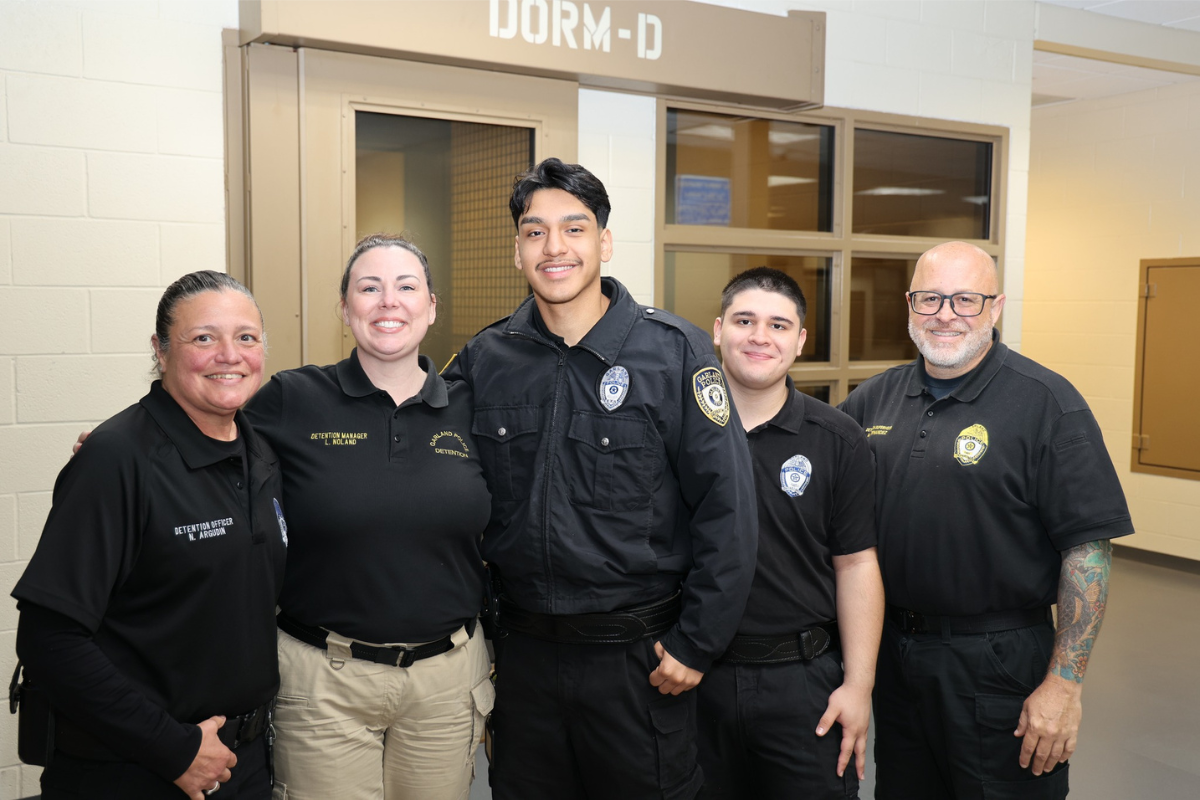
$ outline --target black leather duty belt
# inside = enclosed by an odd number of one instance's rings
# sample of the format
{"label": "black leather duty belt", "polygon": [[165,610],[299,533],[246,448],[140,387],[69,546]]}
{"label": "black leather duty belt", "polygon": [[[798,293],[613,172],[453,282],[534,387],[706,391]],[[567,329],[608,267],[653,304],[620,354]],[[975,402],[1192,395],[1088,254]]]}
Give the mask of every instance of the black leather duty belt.
{"label": "black leather duty belt", "polygon": [[555,615],[532,612],[522,609],[502,597],[500,603],[500,629],[548,641],[571,644],[629,644],[651,636],[657,636],[670,630],[679,618],[681,607],[681,595],[677,593],[667,599],[650,604],[606,613],[594,613]]}
{"label": "black leather duty belt", "polygon": [[[417,661],[447,652],[453,648],[452,636],[446,636],[441,639],[414,647],[394,646],[374,646],[355,641],[350,642],[351,656],[356,659],[403,668],[407,668]],[[302,624],[280,612],[277,618],[278,628],[300,641],[323,650],[327,649],[327,630]],[[472,637],[477,619],[473,618],[465,624],[468,637]]]}
{"label": "black leather duty belt", "polygon": [[887,619],[903,633],[910,634],[981,634],[1030,627],[1052,621],[1051,609],[1047,607],[1033,610],[988,613],[968,616],[943,616],[923,614],[894,606],[887,605]]}
{"label": "black leather duty belt", "polygon": [[[130,760],[116,754],[100,741],[61,714],[56,714],[55,719],[55,749],[72,757],[96,761],[122,762]],[[232,750],[255,741],[266,732],[272,723],[275,700],[273,696],[267,703],[247,713],[227,718],[225,724],[216,732],[220,741]]]}
{"label": "black leather duty belt", "polygon": [[761,636],[737,635],[719,661],[729,664],[769,664],[812,660],[825,653],[840,648],[840,639],[836,621],[832,621],[799,633],[779,636]]}

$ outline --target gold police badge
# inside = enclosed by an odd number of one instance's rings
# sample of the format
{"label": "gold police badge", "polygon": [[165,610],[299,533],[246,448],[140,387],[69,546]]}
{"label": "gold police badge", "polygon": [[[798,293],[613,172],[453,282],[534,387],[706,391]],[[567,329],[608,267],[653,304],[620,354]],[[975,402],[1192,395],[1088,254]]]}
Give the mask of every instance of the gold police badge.
{"label": "gold police badge", "polygon": [[721,371],[714,367],[706,367],[695,373],[693,377],[693,385],[695,397],[698,405],[703,414],[721,427],[725,426],[730,418],[730,405],[727,392]]}
{"label": "gold police badge", "polygon": [[960,432],[955,442],[954,457],[960,464],[967,466],[976,464],[982,459],[988,448],[988,431],[982,424],[975,424]]}

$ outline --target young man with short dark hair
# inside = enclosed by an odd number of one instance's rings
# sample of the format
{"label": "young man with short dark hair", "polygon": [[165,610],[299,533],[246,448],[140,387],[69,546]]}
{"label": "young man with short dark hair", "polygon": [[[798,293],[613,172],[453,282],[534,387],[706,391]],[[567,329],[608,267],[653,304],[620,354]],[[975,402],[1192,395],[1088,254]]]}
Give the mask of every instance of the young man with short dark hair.
{"label": "young man with short dark hair", "polygon": [[496,800],[585,798],[693,798],[702,780],[696,761],[694,688],[735,632],[752,578],[756,535],[748,452],[722,373],[705,333],[667,312],[639,305],[620,283],[599,273],[614,248],[603,184],[583,167],[549,159],[517,178],[510,205],[516,226],[515,261],[534,293],[511,316],[485,329],[466,345],[445,372],[472,384],[476,407],[473,427],[494,504],[481,551],[501,583],[500,622],[491,783]]}
{"label": "young man with short dark hair", "polygon": [[801,289],[788,274],[762,266],[733,277],[722,294],[722,314],[714,323],[714,342],[719,346],[730,390],[748,435],[757,498],[759,541],[756,574],[736,638],[698,689],[701,764],[706,776],[704,798],[854,798],[862,775],[876,657],[883,617],[883,589],[875,550],[874,462],[863,431],[846,415],[796,390],[787,372],[804,347],[806,302]]}

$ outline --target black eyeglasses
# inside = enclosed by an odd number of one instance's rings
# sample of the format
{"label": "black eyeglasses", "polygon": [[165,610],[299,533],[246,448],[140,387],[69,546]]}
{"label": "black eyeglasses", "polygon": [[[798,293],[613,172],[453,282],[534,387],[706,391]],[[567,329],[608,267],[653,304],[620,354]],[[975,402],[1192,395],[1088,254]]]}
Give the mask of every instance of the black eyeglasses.
{"label": "black eyeglasses", "polygon": [[981,314],[986,300],[994,299],[999,295],[987,295],[979,293],[963,292],[946,295],[932,291],[914,291],[908,293],[909,303],[913,311],[920,315],[936,315],[942,308],[945,302],[949,301],[953,313],[960,317],[973,317]]}

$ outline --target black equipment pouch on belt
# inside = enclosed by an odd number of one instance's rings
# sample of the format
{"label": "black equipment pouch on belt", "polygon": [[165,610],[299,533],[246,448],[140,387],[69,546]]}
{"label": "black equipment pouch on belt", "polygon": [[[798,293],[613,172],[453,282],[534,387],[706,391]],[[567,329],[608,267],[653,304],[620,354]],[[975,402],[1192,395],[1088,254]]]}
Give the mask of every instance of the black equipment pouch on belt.
{"label": "black equipment pouch on belt", "polygon": [[553,615],[527,611],[512,604],[502,597],[500,601],[503,629],[549,641],[571,644],[629,644],[651,636],[658,636],[670,630],[678,620],[681,610],[681,593],[676,593],[669,598],[646,605],[604,613]]}
{"label": "black equipment pouch on belt", "polygon": [[55,729],[55,721],[51,705],[43,690],[31,680],[27,670],[23,672],[22,665],[19,660],[10,683],[9,692],[10,713],[19,713],[17,746],[19,759],[25,764],[46,767],[52,754]]}
{"label": "black equipment pouch on belt", "polygon": [[769,664],[811,660],[825,653],[840,648],[840,638],[836,621],[831,621],[800,633],[778,636],[736,636],[719,661],[729,664]]}
{"label": "black equipment pouch on belt", "polygon": [[492,640],[502,638],[505,634],[500,622],[500,598],[502,586],[498,570],[490,565],[485,567],[485,579],[483,603],[480,616],[480,620],[485,638]]}

